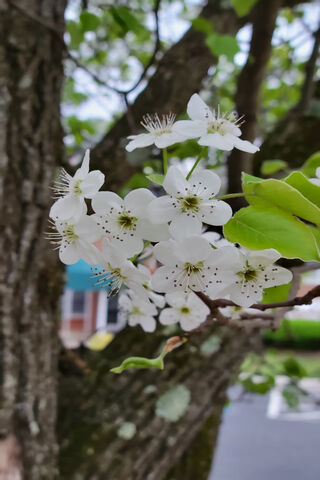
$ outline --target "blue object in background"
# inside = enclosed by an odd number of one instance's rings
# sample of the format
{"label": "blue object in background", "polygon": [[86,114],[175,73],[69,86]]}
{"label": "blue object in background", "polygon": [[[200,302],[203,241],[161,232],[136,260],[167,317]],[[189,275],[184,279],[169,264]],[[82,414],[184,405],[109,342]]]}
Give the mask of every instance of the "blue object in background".
{"label": "blue object in background", "polygon": [[[78,291],[97,290],[98,292],[102,288],[94,284],[98,281],[94,276],[94,270],[90,269],[92,267],[82,260],[73,265],[68,265],[66,268],[67,279],[66,286],[67,289]],[[103,289],[105,289],[108,287],[104,284]]]}

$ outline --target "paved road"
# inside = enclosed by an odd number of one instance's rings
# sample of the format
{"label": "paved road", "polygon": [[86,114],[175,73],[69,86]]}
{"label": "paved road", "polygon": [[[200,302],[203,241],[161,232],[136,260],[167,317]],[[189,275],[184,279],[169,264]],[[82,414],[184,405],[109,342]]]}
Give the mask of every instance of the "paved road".
{"label": "paved road", "polygon": [[220,433],[218,447],[209,480],[320,480],[320,422],[292,421],[266,418],[266,413],[269,397],[256,395],[249,401],[234,402],[226,409]]}

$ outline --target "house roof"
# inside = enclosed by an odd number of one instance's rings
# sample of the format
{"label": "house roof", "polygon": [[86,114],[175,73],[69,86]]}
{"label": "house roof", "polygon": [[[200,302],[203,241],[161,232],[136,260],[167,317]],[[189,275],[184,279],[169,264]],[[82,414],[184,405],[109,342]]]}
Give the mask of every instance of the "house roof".
{"label": "house roof", "polygon": [[85,262],[81,260],[73,265],[68,265],[66,268],[67,280],[66,284],[66,288],[79,291],[92,290],[101,290],[101,287],[95,285],[96,281],[92,270],[90,265]]}

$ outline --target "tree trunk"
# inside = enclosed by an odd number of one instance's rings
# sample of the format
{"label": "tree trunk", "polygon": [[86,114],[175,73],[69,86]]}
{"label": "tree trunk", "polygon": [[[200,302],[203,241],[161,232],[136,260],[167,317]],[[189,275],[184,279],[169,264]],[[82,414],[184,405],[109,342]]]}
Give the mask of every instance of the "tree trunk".
{"label": "tree trunk", "polygon": [[1,167],[0,206],[2,223],[0,277],[1,312],[0,329],[1,400],[0,421],[0,479],[54,479],[56,472],[56,457],[57,451],[55,433],[57,380],[56,376],[59,297],[61,292],[61,275],[56,256],[48,257],[49,244],[45,241],[43,232],[47,223],[50,189],[56,168],[62,154],[62,138],[60,124],[60,91],[63,77],[62,62],[65,0],[27,0],[14,3],[0,0],[0,162]]}
{"label": "tree trunk", "polygon": [[[73,362],[69,355],[65,355],[61,365],[59,431],[61,480],[133,480],[192,479],[203,480],[208,472],[219,424],[219,419],[227,387],[237,374],[240,363],[248,351],[257,349],[260,344],[260,336],[216,327],[213,323],[205,333],[194,335],[189,342],[167,356],[164,371],[127,371],[118,376],[108,370],[130,355],[156,356],[164,340],[163,329],[152,335],[147,335],[138,328],[125,330],[118,335],[106,350],[100,353],[83,352],[83,360],[88,361],[84,367],[80,360]],[[159,413],[159,403],[163,402],[167,391],[178,386],[179,390],[162,410],[164,417]],[[192,454],[198,433],[202,440],[201,457]],[[182,461],[170,472],[187,450],[189,470],[188,476]],[[183,404],[183,395],[190,395],[190,401],[180,413],[175,409]],[[220,349],[214,353],[214,340],[211,335],[220,336]],[[170,417],[171,405],[176,419]],[[202,427],[205,421],[209,421],[203,432]],[[127,431],[130,438],[122,438]],[[209,419],[213,414],[213,425]]]}

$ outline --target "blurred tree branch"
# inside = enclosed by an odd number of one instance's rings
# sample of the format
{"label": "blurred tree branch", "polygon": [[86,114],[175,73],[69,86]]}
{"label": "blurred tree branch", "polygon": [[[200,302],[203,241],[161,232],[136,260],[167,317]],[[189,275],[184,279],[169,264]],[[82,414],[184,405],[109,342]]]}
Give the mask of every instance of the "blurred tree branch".
{"label": "blurred tree branch", "polygon": [[[272,39],[278,13],[281,6],[281,0],[264,0],[259,2],[253,10],[252,15],[252,36],[247,61],[241,71],[237,81],[236,102],[236,109],[239,115],[244,117],[244,122],[242,126],[242,130],[243,138],[252,142],[255,138],[256,132],[257,118],[259,114],[260,104],[260,92],[265,76],[266,68],[272,52]],[[228,159],[228,186],[229,192],[239,192],[242,190],[241,183],[241,171],[251,172],[252,155],[235,148],[231,153]],[[238,209],[246,203],[244,197],[231,200],[230,203],[234,209]]]}

